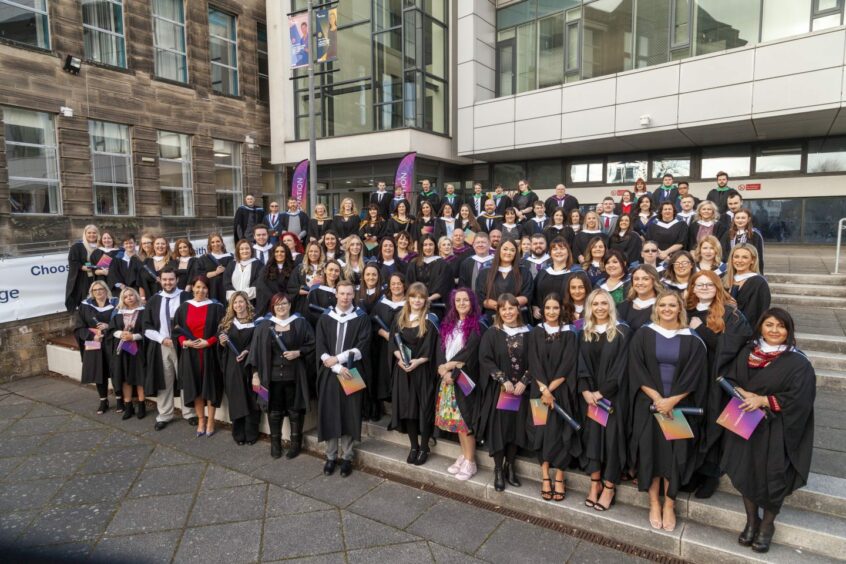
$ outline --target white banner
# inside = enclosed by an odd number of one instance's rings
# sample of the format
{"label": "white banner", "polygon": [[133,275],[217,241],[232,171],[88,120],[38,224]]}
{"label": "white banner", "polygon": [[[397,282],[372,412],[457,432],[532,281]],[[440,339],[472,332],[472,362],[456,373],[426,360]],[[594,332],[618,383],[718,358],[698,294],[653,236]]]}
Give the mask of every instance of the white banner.
{"label": "white banner", "polygon": [[64,311],[65,292],[68,269],[67,253],[7,259],[0,259],[0,315],[0,323],[41,316]]}
{"label": "white banner", "polygon": [[[67,252],[54,254],[7,259],[0,259],[0,324],[18,320],[42,316],[65,311],[65,295],[68,272]],[[206,253],[207,238],[190,241],[198,256]],[[226,248],[231,252],[234,246],[232,235],[223,237]]]}

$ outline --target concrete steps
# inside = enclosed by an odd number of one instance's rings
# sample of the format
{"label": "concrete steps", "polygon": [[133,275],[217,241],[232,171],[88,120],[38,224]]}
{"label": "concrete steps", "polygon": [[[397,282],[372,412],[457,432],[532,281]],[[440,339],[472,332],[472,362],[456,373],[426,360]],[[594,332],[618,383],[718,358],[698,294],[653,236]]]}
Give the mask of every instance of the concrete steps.
{"label": "concrete steps", "polygon": [[782,273],[772,273],[768,272],[764,275],[770,284],[805,284],[809,285],[838,286],[846,285],[846,274],[804,274]]}
{"label": "concrete steps", "polygon": [[778,294],[772,293],[771,300],[773,306],[778,306],[790,310],[791,307],[810,307],[829,308],[846,309],[846,297],[833,297],[822,295],[804,295]]}
{"label": "concrete steps", "polygon": [[808,296],[818,296],[839,297],[846,298],[846,282],[842,285],[805,284],[801,283],[783,283],[769,282],[769,286],[772,294],[781,295]]}

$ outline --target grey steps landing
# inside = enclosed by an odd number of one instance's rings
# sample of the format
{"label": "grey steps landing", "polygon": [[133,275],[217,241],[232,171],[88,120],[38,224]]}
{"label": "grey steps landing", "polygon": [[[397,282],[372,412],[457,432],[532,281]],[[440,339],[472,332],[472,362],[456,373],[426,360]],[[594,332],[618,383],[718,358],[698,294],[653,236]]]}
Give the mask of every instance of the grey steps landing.
{"label": "grey steps landing", "polygon": [[[813,512],[824,513],[837,517],[846,519],[846,479],[811,472],[808,479],[808,483],[802,488],[793,492],[785,501],[784,505]],[[728,476],[723,476],[720,482],[719,491],[732,495],[740,495],[732,486]]]}
{"label": "grey steps landing", "polygon": [[[356,446],[356,460],[369,467],[376,468],[408,479],[499,506],[599,534],[612,539],[704,564],[731,562],[763,562],[794,563],[800,555],[804,562],[834,562],[835,560],[816,554],[802,554],[794,548],[774,542],[769,553],[763,557],[736,544],[736,537],[740,530],[723,530],[708,524],[695,522],[685,516],[686,512],[677,504],[678,524],[674,532],[656,531],[649,526],[647,508],[629,505],[621,497],[609,512],[598,512],[583,505],[584,495],[572,490],[570,480],[575,474],[568,471],[568,495],[563,503],[542,500],[539,495],[540,482],[525,477],[521,488],[507,487],[504,492],[496,492],[492,485],[492,473],[482,468],[471,480],[463,482],[457,480],[445,471],[454,459],[433,452],[425,466],[417,466],[406,464],[407,446],[363,436],[363,442]],[[306,436],[306,445],[311,449],[322,450],[313,433]],[[741,502],[735,498],[734,502],[742,512]]]}
{"label": "grey steps landing", "polygon": [[802,350],[809,350],[842,354],[846,354],[846,337],[796,332],[797,346]]}
{"label": "grey steps landing", "polygon": [[842,354],[833,352],[828,352],[812,350],[801,350],[811,362],[815,370],[837,371],[840,372],[846,371],[846,354]]}
{"label": "grey steps landing", "polygon": [[846,274],[802,274],[774,273],[766,272],[765,277],[769,283],[782,283],[797,284],[816,285],[837,286],[846,285]]}
{"label": "grey steps landing", "polygon": [[[841,558],[846,552],[846,519],[839,517],[800,509],[784,505],[776,521],[775,542],[832,558]],[[688,504],[688,517],[691,521],[716,524],[721,528],[733,531],[740,531],[745,526],[746,516],[742,505],[736,496],[718,491],[710,498],[706,500],[691,498]]]}
{"label": "grey steps landing", "polygon": [[818,393],[821,389],[839,391],[846,391],[846,372],[835,370],[815,369],[817,380]]}
{"label": "grey steps landing", "polygon": [[841,308],[846,309],[846,297],[835,297],[812,295],[792,295],[772,293],[771,304],[787,308],[801,306],[827,308]]}
{"label": "grey steps landing", "polygon": [[839,285],[807,284],[797,283],[786,283],[770,282],[769,285],[772,294],[802,296],[817,296],[840,297],[846,298],[846,283]]}

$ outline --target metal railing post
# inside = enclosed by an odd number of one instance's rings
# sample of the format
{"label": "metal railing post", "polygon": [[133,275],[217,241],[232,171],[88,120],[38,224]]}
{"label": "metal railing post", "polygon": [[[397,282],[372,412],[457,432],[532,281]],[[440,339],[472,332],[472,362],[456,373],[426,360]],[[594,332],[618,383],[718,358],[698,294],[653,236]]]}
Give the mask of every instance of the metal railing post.
{"label": "metal railing post", "polygon": [[844,229],[844,224],[846,224],[846,218],[841,218],[838,223],[838,228],[836,249],[835,258],[834,274],[839,274],[839,266],[841,246],[843,229]]}

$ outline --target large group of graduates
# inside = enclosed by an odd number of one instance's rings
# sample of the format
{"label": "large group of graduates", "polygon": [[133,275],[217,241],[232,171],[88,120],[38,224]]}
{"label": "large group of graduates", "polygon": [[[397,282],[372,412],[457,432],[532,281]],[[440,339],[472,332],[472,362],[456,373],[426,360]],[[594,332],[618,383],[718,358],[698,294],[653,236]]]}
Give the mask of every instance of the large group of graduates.
{"label": "large group of graduates", "polygon": [[[612,509],[618,484],[630,480],[649,495],[651,527],[671,531],[676,527],[675,499],[679,490],[710,498],[725,472],[742,495],[748,522],[738,541],[762,553],[768,549],[784,497],[807,482],[813,442],[814,371],[795,343],[793,321],[786,311],[770,307],[769,287],[763,275],[763,242],[741,197],[721,172],[716,186],[701,202],[669,174],[652,193],[641,179],[617,200],[610,197],[586,212],[562,184],[543,202],[524,180],[510,193],[501,186],[486,194],[477,182],[471,194],[459,195],[450,184],[440,194],[425,180],[413,201],[400,188],[390,194],[382,181],[360,214],[351,198],[344,199],[334,217],[319,203],[310,218],[292,198],[283,214],[275,201],[266,213],[249,195],[235,216],[235,248],[228,251],[220,233],[209,234],[206,253],[197,257],[190,241],[149,235],[117,237],[90,224],[70,250],[66,306],[76,313],[84,382],[97,385],[100,414],[109,410],[109,380],[122,418],[146,416],[145,397],[156,396],[157,431],[174,421],[174,397],[181,393],[183,417],[195,426],[198,439],[215,435],[215,411],[226,397],[234,442],[250,446],[258,440],[262,413],[267,413],[272,458],[294,458],[301,452],[305,414],[316,405],[318,440],[326,443],[325,474],[350,475],[363,420],[381,420],[384,401],[391,404],[389,428],[409,436],[408,464],[426,465],[434,437],[457,437],[462,453],[447,470],[459,481],[475,476],[478,445],[494,458],[494,489],[521,486],[514,464],[518,454],[534,456],[542,468],[541,498],[555,502],[566,499],[565,471],[587,472],[592,483],[584,504],[600,512]],[[718,422],[731,407],[759,422],[747,439]],[[282,448],[283,418],[289,418],[291,443]]]}

